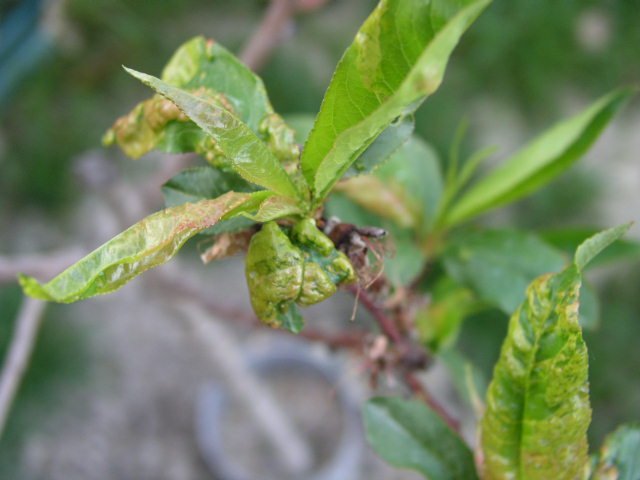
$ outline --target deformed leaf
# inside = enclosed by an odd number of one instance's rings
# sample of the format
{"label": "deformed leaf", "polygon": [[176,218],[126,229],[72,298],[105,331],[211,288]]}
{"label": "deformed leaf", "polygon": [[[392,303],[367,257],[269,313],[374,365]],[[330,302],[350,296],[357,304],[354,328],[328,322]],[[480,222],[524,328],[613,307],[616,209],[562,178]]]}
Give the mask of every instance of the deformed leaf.
{"label": "deformed leaf", "polygon": [[155,77],[126,68],[130,74],[172,101],[193,121],[210,136],[215,140],[217,145],[226,158],[231,162],[231,166],[246,180],[271,190],[284,196],[299,198],[300,194],[290,178],[278,160],[262,140],[258,138],[253,131],[214,97],[210,98],[198,97],[178,88],[172,86]]}
{"label": "deformed leaf", "polygon": [[623,235],[629,225],[610,229],[595,235],[578,247],[574,263],[558,274],[548,274],[537,278],[527,289],[527,298],[511,317],[508,332],[501,351],[488,392],[486,413],[481,423],[481,441],[484,457],[484,477],[488,479],[512,479],[516,478],[572,480],[582,478],[587,464],[587,431],[591,416],[588,381],[588,356],[578,319],[581,270],[594,256]]}
{"label": "deformed leaf", "polygon": [[491,209],[517,200],[543,186],[571,166],[589,148],[616,113],[635,91],[631,89],[620,89],[605,96],[579,114],[558,124],[538,137],[507,160],[499,167],[479,181],[452,206],[444,220],[444,224],[451,226]]}
{"label": "deformed leaf", "polygon": [[488,479],[572,480],[579,478],[587,461],[587,430],[591,417],[588,388],[588,357],[578,320],[578,294],[581,276],[574,265],[560,274],[542,276],[535,280],[527,290],[527,298],[511,317],[509,328],[487,395],[486,411],[481,424],[481,439],[484,456],[484,477]]}
{"label": "deformed leaf", "polygon": [[620,427],[607,437],[600,452],[596,457],[594,463],[594,469],[591,473],[590,480],[638,480],[640,477],[640,425],[625,425]]}
{"label": "deformed leaf", "polygon": [[144,271],[162,264],[172,258],[187,240],[197,233],[216,224],[224,215],[240,206],[250,198],[249,194],[230,192],[221,197],[166,209],[149,216],[118,235],[76,263],[47,283],[43,284],[30,277],[21,275],[19,279],[25,294],[35,298],[62,303],[70,303],[97,295],[109,293],[118,289]]}
{"label": "deformed leaf", "polygon": [[345,255],[337,250],[329,238],[316,228],[315,220],[308,218],[300,221],[290,229],[284,229],[272,221],[265,223],[259,232],[253,235],[247,252],[245,273],[253,309],[260,320],[269,326],[286,328],[295,333],[299,332],[302,327],[302,320],[294,304],[305,306],[316,304],[333,295],[340,284],[352,282],[355,278],[354,269]]}
{"label": "deformed leaf", "polygon": [[315,203],[320,203],[332,187],[376,138],[396,119],[409,115],[431,94],[440,86],[450,54],[463,33],[491,0],[461,0],[454,2],[442,0],[383,0],[363,25],[338,65],[324,99],[313,129],[306,142],[301,161],[304,176],[311,187]]}
{"label": "deformed leaf", "polygon": [[363,413],[367,439],[377,454],[393,466],[415,470],[431,480],[474,480],[478,478],[476,472],[472,453],[462,439],[448,427],[438,415],[421,402],[390,398],[374,398],[366,403]]}
{"label": "deformed leaf", "polygon": [[[277,157],[283,160],[291,160],[299,155],[298,147],[292,140],[292,132],[273,111],[261,79],[218,43],[201,37],[195,37],[184,44],[177,50],[163,71],[161,78],[167,83],[190,92],[215,96],[254,132],[269,144]],[[112,128],[105,136],[105,143],[110,144],[116,142],[130,157],[137,158],[153,149],[174,153],[196,152],[202,154],[213,163],[221,163],[222,154],[213,140],[186,116],[170,101],[158,95],[139,104],[128,114],[118,119]]]}

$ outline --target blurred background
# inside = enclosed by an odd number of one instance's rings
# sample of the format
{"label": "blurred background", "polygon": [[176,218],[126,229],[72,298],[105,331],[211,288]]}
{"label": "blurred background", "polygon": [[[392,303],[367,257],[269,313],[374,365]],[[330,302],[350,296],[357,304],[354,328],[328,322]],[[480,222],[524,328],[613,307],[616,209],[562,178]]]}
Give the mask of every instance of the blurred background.
{"label": "blurred background", "polygon": [[[122,71],[121,64],[157,75],[174,50],[187,39],[203,33],[238,53],[259,24],[267,3],[260,0],[166,0],[146,3],[121,0],[2,0],[0,7],[0,256],[20,256],[51,252],[89,251],[132,222],[163,206],[158,188],[185,159],[153,154],[133,163],[115,149],[102,149],[101,136],[113,121],[150,93]],[[30,366],[0,444],[0,479],[229,479],[211,474],[217,450],[198,430],[208,420],[233,437],[226,457],[248,456],[251,472],[271,471],[260,455],[265,446],[253,441],[250,422],[232,408],[238,402],[216,403],[216,394],[230,389],[226,365],[191,323],[177,320],[205,314],[172,308],[158,289],[171,287],[138,280],[114,295],[71,306],[49,306]],[[639,81],[640,0],[496,0],[475,24],[455,52],[442,87],[417,113],[417,130],[445,159],[456,129],[465,117],[471,125],[465,149],[497,145],[500,159],[557,119],[572,113],[613,88]],[[637,219],[640,203],[640,101],[627,106],[583,161],[539,194],[484,219],[490,224],[542,229],[564,226],[605,227]],[[620,422],[640,421],[640,301],[638,263],[593,271],[589,278],[601,294],[602,322],[598,330],[585,334],[589,349],[594,420],[589,434],[595,445]],[[333,0],[316,12],[298,16],[287,28],[287,37],[260,72],[276,110],[283,114],[316,112],[337,61],[376,2],[369,0]],[[338,420],[363,398],[366,383],[357,360],[312,348],[300,355],[322,372],[312,386],[284,380],[278,367],[270,371],[286,407],[327,463],[337,454],[326,446],[330,439],[348,438],[350,422]],[[233,260],[205,267],[198,263],[196,244],[182,253],[178,267],[166,268],[166,276],[176,279],[185,274],[204,295],[224,299],[230,313],[249,310],[241,263]],[[460,342],[464,350],[489,376],[506,329],[506,317],[494,312],[467,321]],[[248,362],[275,341],[272,334],[225,321],[220,334]],[[0,356],[5,354],[23,296],[15,283],[0,284]],[[341,329],[351,315],[352,300],[341,296],[309,312],[310,325]],[[381,465],[365,448],[350,453],[362,462],[361,479],[417,479]],[[446,382],[435,372],[433,380],[446,397]],[[356,327],[367,328],[367,318],[358,319]],[[232,428],[219,423],[233,417]],[[630,235],[640,238],[637,224]],[[271,478],[254,473],[253,480]]]}

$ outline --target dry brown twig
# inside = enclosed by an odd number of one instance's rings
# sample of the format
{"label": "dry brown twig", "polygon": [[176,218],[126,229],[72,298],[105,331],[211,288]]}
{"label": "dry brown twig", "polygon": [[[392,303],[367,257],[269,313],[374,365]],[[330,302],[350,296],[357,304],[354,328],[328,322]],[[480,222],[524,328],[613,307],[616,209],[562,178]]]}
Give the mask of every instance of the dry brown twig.
{"label": "dry brown twig", "polygon": [[17,316],[15,331],[4,364],[0,381],[0,436],[4,429],[8,415],[28,365],[36,340],[41,323],[46,303],[35,299],[25,298]]}

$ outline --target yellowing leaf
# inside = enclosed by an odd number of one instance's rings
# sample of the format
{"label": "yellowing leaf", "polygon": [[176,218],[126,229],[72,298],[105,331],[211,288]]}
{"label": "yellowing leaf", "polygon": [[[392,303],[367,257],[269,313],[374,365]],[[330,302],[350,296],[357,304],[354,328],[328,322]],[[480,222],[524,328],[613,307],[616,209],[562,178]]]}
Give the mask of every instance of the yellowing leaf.
{"label": "yellowing leaf", "polygon": [[44,285],[29,276],[20,275],[20,282],[25,294],[35,298],[62,303],[70,303],[97,295],[109,293],[118,289],[144,271],[162,264],[172,258],[187,240],[197,233],[216,224],[225,214],[238,207],[251,198],[250,194],[230,192],[216,199],[200,201],[162,210],[142,220],[109,241],[76,263]]}

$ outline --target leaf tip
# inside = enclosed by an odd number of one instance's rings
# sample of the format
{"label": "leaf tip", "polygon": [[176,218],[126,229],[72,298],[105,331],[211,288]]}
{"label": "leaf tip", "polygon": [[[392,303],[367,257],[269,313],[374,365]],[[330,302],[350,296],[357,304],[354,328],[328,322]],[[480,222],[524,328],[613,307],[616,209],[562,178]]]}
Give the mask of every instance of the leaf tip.
{"label": "leaf tip", "polygon": [[20,273],[17,276],[18,282],[22,289],[24,294],[29,297],[41,300],[50,301],[52,297],[44,290],[42,285],[34,278],[24,274]]}
{"label": "leaf tip", "polygon": [[590,237],[578,246],[574,258],[574,263],[579,271],[583,271],[586,266],[600,253],[610,245],[624,236],[634,222],[627,223],[602,231]]}

